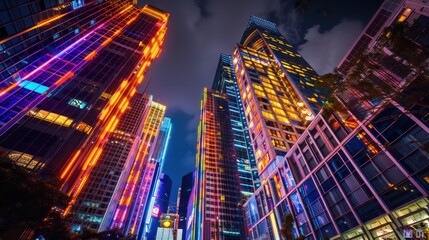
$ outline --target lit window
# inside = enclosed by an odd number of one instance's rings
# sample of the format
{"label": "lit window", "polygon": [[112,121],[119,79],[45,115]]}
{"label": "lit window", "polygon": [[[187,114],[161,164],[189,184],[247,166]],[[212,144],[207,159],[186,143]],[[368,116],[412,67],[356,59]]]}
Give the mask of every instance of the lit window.
{"label": "lit window", "polygon": [[25,80],[18,85],[24,88],[29,90],[34,91],[41,94],[45,93],[49,88],[48,87],[31,81]]}
{"label": "lit window", "polygon": [[274,112],[279,115],[285,116],[286,115],[284,111],[282,109],[274,108],[273,107]]}
{"label": "lit window", "polygon": [[273,120],[274,120],[274,115],[270,113],[263,111],[262,110],[262,115],[266,118]]}
{"label": "lit window", "polygon": [[290,123],[290,120],[288,118],[280,116],[277,116],[277,118],[280,122],[285,123]]}
{"label": "lit window", "polygon": [[87,104],[86,102],[76,99],[73,98],[69,100],[68,104],[72,106],[77,107],[81,109],[83,109]]}
{"label": "lit window", "polygon": [[84,0],[73,0],[72,3],[72,4],[73,9],[76,9],[82,7],[84,4]]}

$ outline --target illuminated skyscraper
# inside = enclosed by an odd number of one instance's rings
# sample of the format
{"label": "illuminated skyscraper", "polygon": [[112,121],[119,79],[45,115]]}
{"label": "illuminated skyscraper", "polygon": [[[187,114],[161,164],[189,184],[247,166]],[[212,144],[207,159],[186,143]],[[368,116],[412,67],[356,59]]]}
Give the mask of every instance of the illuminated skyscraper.
{"label": "illuminated skyscraper", "polygon": [[254,16],[251,16],[241,41],[234,50],[233,61],[237,82],[253,148],[258,170],[262,181],[266,178],[278,161],[285,155],[320,109],[324,99],[324,92],[314,87],[318,77],[316,73],[301,56],[292,45],[290,45],[277,29],[275,24]]}
{"label": "illuminated skyscraper", "polygon": [[231,57],[230,55],[221,54],[216,73],[212,88],[213,89],[228,95],[228,104],[233,133],[235,150],[237,157],[238,172],[240,179],[240,186],[243,199],[246,199],[253,194],[254,190],[261,185],[260,184],[252,147],[250,140],[243,108],[239,92]]}
{"label": "illuminated skyscraper", "polygon": [[[143,80],[145,72],[153,59],[159,55],[166,30],[168,14],[150,6],[139,8],[133,6],[131,1],[79,1],[27,1],[24,5],[20,2],[7,0],[0,3],[1,19],[0,53],[2,58],[0,70],[0,157],[37,172],[62,178],[71,178],[70,172],[74,167],[84,164],[91,168],[101,153],[107,137],[113,133],[132,96]],[[79,151],[73,158],[69,157],[90,137],[95,150],[82,155],[93,154],[94,160],[84,163]],[[67,160],[74,163],[65,168]]]}
{"label": "illuminated skyscraper", "polygon": [[[292,214],[294,220],[291,227],[293,238],[300,236],[310,239],[340,238],[345,240],[358,239],[403,239],[403,228],[411,227],[417,236],[419,228],[423,232],[429,222],[428,206],[429,182],[428,120],[429,112],[427,105],[429,95],[426,90],[421,95],[421,89],[428,84],[427,74],[419,74],[418,65],[427,66],[429,55],[429,6],[425,1],[417,0],[404,1],[386,0],[340,65],[344,83],[348,81],[357,82],[369,79],[371,88],[390,87],[403,90],[400,98],[389,97],[381,99],[387,95],[376,95],[369,99],[365,98],[358,104],[351,104],[356,97],[362,96],[365,92],[349,88],[344,91],[348,94],[336,94],[336,98],[345,109],[335,109],[317,114],[297,141],[289,150],[283,159],[271,169],[263,184],[245,204],[247,229],[252,239],[280,239],[279,232],[286,214]],[[386,43],[385,39],[394,38],[394,32],[383,30],[390,25],[401,26],[405,21],[410,28],[403,28],[406,45],[401,48],[412,46],[412,55],[421,62],[406,61],[410,51],[405,52],[394,43]],[[409,95],[419,95],[412,101],[405,101]],[[356,67],[363,62],[367,68]],[[349,74],[353,70],[358,70],[357,74]],[[355,58],[360,55],[366,58]]]}
{"label": "illuminated skyscraper", "polygon": [[149,228],[148,234],[146,236],[148,240],[152,240],[156,239],[158,226],[159,226],[159,222],[161,214],[167,213],[170,201],[170,197],[172,185],[172,181],[168,175],[161,173],[159,178],[157,182],[157,189],[155,193],[155,198],[153,206],[151,210]]}
{"label": "illuminated skyscraper", "polygon": [[[178,197],[179,205],[178,211],[179,217],[179,223],[178,228],[183,230],[183,232],[186,232],[187,224],[186,226],[188,214],[188,206],[191,196],[192,189],[194,184],[194,172],[190,172],[182,177],[182,180],[180,189],[180,193]],[[182,237],[183,240],[185,239],[185,234],[183,234]]]}
{"label": "illuminated skyscraper", "polygon": [[201,109],[200,122],[198,130],[197,160],[196,165],[196,176],[194,183],[193,197],[191,199],[193,208],[190,216],[188,220],[193,227],[191,231],[186,233],[193,239],[244,239],[243,216],[241,209],[237,206],[241,198],[239,181],[233,135],[228,107],[227,95],[213,90],[205,89],[201,105]]}
{"label": "illuminated skyscraper", "polygon": [[[122,229],[125,234],[139,234],[143,219],[145,219],[145,210],[150,208],[151,201],[150,194],[155,188],[158,177],[158,170],[162,167],[164,154],[171,126],[169,119],[164,118],[165,106],[153,101],[151,97],[148,97],[138,93],[132,98],[128,109],[119,121],[118,126],[112,135],[107,139],[97,163],[89,173],[83,166],[80,171],[78,179],[85,179],[70,182],[70,193],[72,197],[72,204],[70,212],[73,219],[73,231],[79,231],[85,228],[101,231],[114,227]],[[82,151],[92,151],[94,145],[87,145]],[[162,135],[161,123],[169,126]]]}

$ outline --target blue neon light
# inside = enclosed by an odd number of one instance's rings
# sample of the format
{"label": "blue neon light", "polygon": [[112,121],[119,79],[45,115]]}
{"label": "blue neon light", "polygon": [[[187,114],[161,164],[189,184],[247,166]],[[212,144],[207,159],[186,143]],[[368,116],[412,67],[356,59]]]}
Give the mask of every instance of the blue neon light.
{"label": "blue neon light", "polygon": [[34,91],[41,94],[45,93],[49,88],[49,87],[33,82],[32,81],[24,80],[19,85],[19,86],[29,90]]}

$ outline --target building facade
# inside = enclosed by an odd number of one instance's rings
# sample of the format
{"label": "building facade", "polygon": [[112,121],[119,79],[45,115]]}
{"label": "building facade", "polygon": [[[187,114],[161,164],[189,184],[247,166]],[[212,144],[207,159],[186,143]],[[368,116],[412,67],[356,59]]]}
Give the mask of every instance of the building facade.
{"label": "building facade", "polygon": [[[186,225],[187,221],[188,213],[188,206],[190,199],[192,190],[194,183],[194,172],[190,172],[182,177],[181,187],[179,188],[180,190],[178,198],[178,206],[179,223],[178,228],[185,232],[187,227]],[[185,234],[183,234],[182,237],[183,240],[185,239]]]}
{"label": "building facade", "polygon": [[188,213],[191,215],[188,219],[188,225],[192,225],[192,229],[187,234],[187,239],[244,239],[243,216],[241,209],[238,205],[241,199],[239,178],[238,174],[236,156],[229,112],[228,111],[228,104],[227,95],[213,90],[205,89],[201,105],[201,112],[198,133],[197,155],[195,181],[193,189],[190,205],[193,209]]}
{"label": "building facade", "polygon": [[254,190],[260,186],[260,183],[257,169],[249,134],[247,130],[248,127],[245,118],[243,106],[242,104],[231,56],[225,54],[221,54],[212,88],[213,89],[228,95],[228,104],[233,133],[235,150],[237,155],[238,172],[240,179],[240,186],[243,199],[246,199],[253,194]]}
{"label": "building facade", "polygon": [[[428,93],[411,104],[395,101],[389,98],[364,100],[358,108],[354,107],[345,110],[323,111],[319,113],[284,157],[270,173],[265,182],[245,204],[247,227],[251,239],[280,239],[279,234],[285,216],[290,214],[294,217],[292,232],[294,237],[302,236],[306,239],[323,239],[330,238],[353,239],[403,239],[403,229],[413,229],[415,238],[419,231],[427,231],[429,220],[428,204],[429,184],[429,153],[427,148],[429,131],[428,124],[429,109],[421,104],[429,100]],[[416,44],[415,52],[426,57],[420,64],[428,63],[428,35],[426,30],[415,35],[415,29],[427,29],[429,25],[429,5],[421,1],[385,1],[382,6],[347,56],[365,55],[371,57],[381,43],[380,37],[390,33],[384,31],[385,27],[404,22],[410,27],[405,36],[412,44]],[[357,64],[344,67],[345,61],[340,64],[340,70],[343,74],[344,80],[361,81],[361,77],[369,78],[374,83],[383,82],[401,90],[405,96],[416,91],[414,84],[424,79],[410,63],[390,45],[383,45],[376,58],[369,58],[368,62],[373,66],[360,74],[357,80],[350,72]],[[351,99],[364,95],[354,90],[348,96],[340,94],[336,97],[346,108],[350,107]],[[360,41],[366,38],[368,34],[374,37],[372,42],[362,47]],[[392,11],[387,16],[383,15],[389,7]]]}
{"label": "building facade", "polygon": [[232,55],[234,68],[239,91],[259,174],[262,182],[266,178],[277,163],[281,160],[303,132],[305,128],[311,121],[320,109],[325,97],[323,91],[314,87],[319,77],[292,45],[290,45],[277,29],[275,24],[252,15],[241,41],[236,47]]}
{"label": "building facade", "polygon": [[69,174],[66,165],[73,153],[89,138],[96,138],[113,132],[111,128],[124,112],[119,109],[125,108],[138,86],[143,80],[145,72],[153,59],[159,55],[166,30],[168,14],[150,6],[139,8],[133,6],[131,1],[75,1],[62,1],[29,1],[24,4],[18,1],[1,1],[0,6],[2,24],[0,42],[1,51],[0,86],[0,157],[44,175],[59,177]]}
{"label": "building facade", "polygon": [[157,186],[154,203],[152,209],[150,221],[149,226],[149,232],[146,236],[148,240],[152,240],[156,239],[159,222],[161,214],[167,213],[169,204],[172,185],[172,181],[168,175],[161,173],[159,178],[157,182]]}
{"label": "building facade", "polygon": [[[111,228],[119,228],[126,234],[138,235],[143,227],[143,219],[146,219],[145,209],[149,209],[151,199],[149,194],[156,184],[158,177],[157,171],[163,163],[163,159],[158,158],[165,150],[167,143],[159,147],[157,142],[167,142],[162,138],[168,138],[168,134],[161,134],[161,127],[165,122],[169,123],[169,119],[164,118],[165,106],[153,101],[151,97],[136,93],[123,117],[119,121],[118,126],[115,131],[107,140],[97,161],[89,172],[85,171],[91,166],[82,166],[78,179],[84,179],[80,181],[74,181],[69,194],[73,198],[70,206],[66,211],[66,215],[70,210],[73,226],[73,231],[79,232],[86,228],[98,231],[104,231]],[[87,148],[94,148],[90,144]],[[82,152],[88,150],[84,148]]]}

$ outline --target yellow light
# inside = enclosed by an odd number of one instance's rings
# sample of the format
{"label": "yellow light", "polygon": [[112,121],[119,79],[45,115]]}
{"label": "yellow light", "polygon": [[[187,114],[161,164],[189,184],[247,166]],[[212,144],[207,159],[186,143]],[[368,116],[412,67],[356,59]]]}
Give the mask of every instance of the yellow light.
{"label": "yellow light", "polygon": [[171,222],[169,221],[164,221],[163,223],[163,227],[168,228],[171,226]]}

